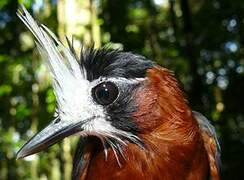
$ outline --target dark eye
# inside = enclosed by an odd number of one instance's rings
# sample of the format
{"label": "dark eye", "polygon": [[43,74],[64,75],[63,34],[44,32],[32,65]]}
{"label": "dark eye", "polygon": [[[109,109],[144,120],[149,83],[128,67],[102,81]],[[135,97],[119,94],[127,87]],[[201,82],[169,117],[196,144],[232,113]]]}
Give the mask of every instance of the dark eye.
{"label": "dark eye", "polygon": [[114,102],[118,96],[119,92],[118,88],[114,83],[110,82],[104,82],[100,84],[99,84],[92,89],[92,95],[94,100],[99,104],[104,105],[108,105]]}

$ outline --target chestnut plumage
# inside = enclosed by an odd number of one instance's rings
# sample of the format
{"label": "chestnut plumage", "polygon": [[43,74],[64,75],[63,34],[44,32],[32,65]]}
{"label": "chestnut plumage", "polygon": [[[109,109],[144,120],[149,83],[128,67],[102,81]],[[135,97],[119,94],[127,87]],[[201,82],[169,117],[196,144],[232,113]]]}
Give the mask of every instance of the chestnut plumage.
{"label": "chestnut plumage", "polygon": [[23,146],[16,156],[21,158],[40,151],[52,145],[62,138],[75,134],[80,136],[73,162],[72,179],[150,179],[164,179],[169,180],[180,179],[193,180],[220,179],[219,171],[220,159],[220,149],[214,128],[204,116],[191,110],[172,72],[156,64],[142,56],[119,50],[85,48],[81,49],[81,56],[78,60],[72,45],[68,42],[69,48],[65,47],[47,27],[37,24],[23,6],[17,14],[34,35],[36,39],[37,46],[53,78],[53,87],[57,102],[57,114],[51,123]]}

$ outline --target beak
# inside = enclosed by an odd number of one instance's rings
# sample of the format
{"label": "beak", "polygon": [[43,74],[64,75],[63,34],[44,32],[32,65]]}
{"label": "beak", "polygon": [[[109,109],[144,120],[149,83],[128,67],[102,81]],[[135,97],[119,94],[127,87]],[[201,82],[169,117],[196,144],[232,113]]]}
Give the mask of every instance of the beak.
{"label": "beak", "polygon": [[39,152],[46,148],[50,147],[51,146],[59,141],[64,138],[82,131],[82,124],[88,121],[80,121],[76,123],[71,123],[66,121],[64,122],[58,118],[54,120],[46,127],[41,131],[34,136],[18,151],[17,155],[17,159],[23,158],[25,157]]}

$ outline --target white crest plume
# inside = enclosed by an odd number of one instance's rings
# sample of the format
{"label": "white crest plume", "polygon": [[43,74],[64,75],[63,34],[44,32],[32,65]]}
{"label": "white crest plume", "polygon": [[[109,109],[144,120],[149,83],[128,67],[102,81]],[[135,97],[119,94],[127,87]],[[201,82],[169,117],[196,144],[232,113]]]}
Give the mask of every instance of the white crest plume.
{"label": "white crest plume", "polygon": [[[38,25],[36,22],[25,8],[24,6],[21,6],[17,13],[18,16],[28,28],[36,38],[36,43],[39,51],[42,57],[45,61],[51,74],[53,78],[53,86],[57,102],[58,107],[59,115],[66,119],[65,116],[71,118],[77,118],[78,109],[77,109],[82,101],[81,94],[79,93],[84,92],[84,88],[88,87],[88,82],[86,79],[86,74],[85,70],[81,67],[77,61],[76,56],[72,53],[70,49],[65,47],[58,39],[46,26],[42,25]],[[80,98],[75,98],[78,93]]]}

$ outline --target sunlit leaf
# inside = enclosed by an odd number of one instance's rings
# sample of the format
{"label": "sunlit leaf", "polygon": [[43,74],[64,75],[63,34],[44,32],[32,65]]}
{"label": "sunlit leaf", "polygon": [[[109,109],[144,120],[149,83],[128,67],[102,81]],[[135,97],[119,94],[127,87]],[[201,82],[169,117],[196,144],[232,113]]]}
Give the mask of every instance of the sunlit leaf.
{"label": "sunlit leaf", "polygon": [[10,94],[12,90],[12,87],[9,85],[8,85],[4,84],[6,85],[1,85],[0,88],[0,96],[2,96]]}

